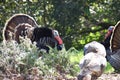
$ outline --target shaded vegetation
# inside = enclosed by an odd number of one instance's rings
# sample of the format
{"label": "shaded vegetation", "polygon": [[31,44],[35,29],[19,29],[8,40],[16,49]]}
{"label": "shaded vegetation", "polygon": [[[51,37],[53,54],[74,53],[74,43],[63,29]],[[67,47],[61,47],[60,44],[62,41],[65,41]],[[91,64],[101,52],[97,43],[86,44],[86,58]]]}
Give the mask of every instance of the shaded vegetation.
{"label": "shaded vegetation", "polygon": [[[22,76],[25,80],[29,78],[32,79],[32,78],[35,79],[35,77],[36,77],[41,80],[41,77],[43,80],[46,79],[57,79],[61,78],[63,79],[67,78],[67,75],[72,76],[70,77],[77,75],[76,71],[73,69],[77,66],[73,66],[75,65],[75,63],[71,63],[69,58],[71,51],[72,50],[68,51],[65,50],[58,52],[57,49],[51,49],[49,55],[48,53],[44,53],[44,51],[39,51],[36,47],[34,43],[34,45],[29,41],[31,40],[24,40],[24,42],[19,45],[14,41],[12,41],[8,43],[5,45],[2,43],[1,42],[0,49],[0,74],[1,72],[0,76],[2,76],[4,78],[10,78],[8,79],[16,78],[18,79],[17,77],[19,74],[21,78]],[[16,76],[14,76],[15,74]],[[24,77],[25,76],[27,77]],[[31,76],[33,77],[30,77]],[[20,79],[21,80],[23,79]]]}
{"label": "shaded vegetation", "polygon": [[[6,45],[2,43],[0,45],[0,79],[6,78],[9,79],[22,80],[32,79],[45,80],[51,80],[55,79],[56,80],[60,80],[65,79],[65,80],[69,79],[71,80],[75,80],[80,71],[79,66],[79,62],[83,56],[83,51],[79,51],[77,50],[73,47],[68,50],[63,49],[62,51],[57,51],[57,49],[50,49],[50,53],[49,54],[44,52],[45,51],[39,51],[35,45],[36,44],[32,44],[29,39],[23,39],[21,44],[18,45],[15,41],[12,41],[6,44]],[[109,64],[106,68],[106,73],[110,73],[114,71],[114,70]]]}
{"label": "shaded vegetation", "polygon": [[[0,47],[0,80],[4,78],[8,78],[11,79],[16,78],[16,80],[18,80],[18,78],[25,79],[41,79],[39,80],[46,79],[52,80],[55,79],[75,79],[78,74],[80,70],[79,67],[79,62],[80,60],[83,56],[83,46],[87,43],[94,40],[99,41],[99,42],[103,40],[106,32],[106,30],[109,26],[114,25],[120,20],[120,17],[118,17],[120,14],[120,1],[116,0],[0,0],[0,42],[1,40]],[[65,49],[59,52],[55,49],[51,49],[50,54],[47,54],[38,50],[35,45],[31,44],[30,40],[24,41],[19,46],[16,42],[12,41],[6,45],[5,46],[2,42],[2,31],[6,21],[14,14],[16,14],[17,13],[24,13],[29,15],[33,17],[39,25],[39,26],[43,26],[50,27],[57,29],[62,37],[63,40],[65,45]],[[114,70],[108,62],[108,64],[106,68],[105,73],[110,73],[114,71]],[[80,50],[82,51],[77,51]]]}
{"label": "shaded vegetation", "polygon": [[[119,4],[120,6],[120,1],[116,0],[63,0],[65,1],[57,0],[0,0],[0,33],[0,41],[2,41],[2,30],[5,24],[6,20],[12,16],[13,14],[20,13],[24,13],[29,15],[33,17],[37,22],[40,26],[52,27],[53,28],[57,29],[61,34],[63,40],[65,44],[66,49],[68,49],[72,46],[76,47],[75,48],[80,50],[84,45],[85,44],[89,42],[94,40],[99,41],[103,40],[103,36],[106,31],[107,28],[111,25],[115,25],[120,19],[118,16],[120,15]],[[88,35],[92,34],[92,36],[90,36]],[[99,33],[99,37],[98,35]]]}

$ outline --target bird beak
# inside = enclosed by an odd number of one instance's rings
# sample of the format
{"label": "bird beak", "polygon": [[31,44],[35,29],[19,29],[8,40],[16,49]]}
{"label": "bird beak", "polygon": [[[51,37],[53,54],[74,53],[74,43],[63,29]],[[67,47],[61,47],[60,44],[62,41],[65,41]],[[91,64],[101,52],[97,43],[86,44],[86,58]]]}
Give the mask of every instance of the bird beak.
{"label": "bird beak", "polygon": [[57,48],[58,50],[62,50],[63,46],[63,42],[61,38],[59,37],[61,36],[55,36],[55,38],[58,43]]}

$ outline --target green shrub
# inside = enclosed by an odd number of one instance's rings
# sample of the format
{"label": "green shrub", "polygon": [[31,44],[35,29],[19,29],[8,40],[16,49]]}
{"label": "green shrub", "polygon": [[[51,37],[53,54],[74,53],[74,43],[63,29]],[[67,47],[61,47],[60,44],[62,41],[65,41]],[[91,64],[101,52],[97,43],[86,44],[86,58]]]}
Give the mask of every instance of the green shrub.
{"label": "green shrub", "polygon": [[[76,64],[70,62],[70,58],[69,58],[71,54],[72,51],[67,51],[64,49],[61,51],[57,51],[56,47],[55,49],[50,48],[50,50],[49,54],[41,51],[39,50],[38,49],[35,45],[30,42],[30,40],[23,40],[21,44],[17,44],[15,41],[11,41],[5,44],[7,45],[2,44],[4,43],[1,43],[0,48],[0,67],[4,68],[5,72],[7,70],[13,70],[17,72],[15,73],[19,73],[22,74],[27,75],[31,74],[30,70],[36,67],[39,71],[38,72],[39,76],[42,76],[42,78],[51,78],[51,79],[56,78],[55,79],[61,76],[65,78],[67,76],[63,76],[66,75],[73,76],[77,75],[74,69],[74,65]],[[52,76],[52,78],[50,77]]]}
{"label": "green shrub", "polygon": [[[33,45],[30,40],[24,40],[24,38],[21,42],[21,44],[17,44],[15,41],[11,41],[5,44],[1,43],[0,46],[0,73],[5,74],[3,75],[7,76],[11,74],[17,74],[18,76],[18,73],[25,76],[27,75],[27,78],[35,79],[36,78],[35,75],[40,79],[42,79],[40,78],[49,80],[58,79],[64,79],[68,78],[75,77],[79,74],[80,70],[79,67],[79,63],[81,59],[82,57],[83,59],[83,50],[79,51],[72,47],[68,50],[66,52],[65,48],[61,51],[57,51],[56,47],[55,49],[50,48],[50,52],[48,53],[46,53],[43,51],[38,50],[35,43]],[[106,68],[105,72],[108,73],[113,72],[114,69],[113,69],[109,63],[108,62],[108,66]],[[32,76],[34,78],[31,78],[31,74]]]}

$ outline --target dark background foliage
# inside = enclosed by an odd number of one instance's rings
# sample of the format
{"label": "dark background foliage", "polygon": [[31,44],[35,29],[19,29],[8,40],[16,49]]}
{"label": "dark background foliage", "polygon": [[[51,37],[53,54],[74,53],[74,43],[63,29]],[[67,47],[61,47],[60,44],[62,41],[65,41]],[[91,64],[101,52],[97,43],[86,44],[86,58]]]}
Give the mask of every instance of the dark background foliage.
{"label": "dark background foliage", "polygon": [[116,0],[0,0],[0,41],[2,41],[2,30],[4,26],[6,21],[13,15],[17,13],[24,13],[29,15],[33,17],[40,26],[52,27],[53,28],[58,30],[65,44],[66,49],[68,49],[73,46],[78,49],[80,49],[87,43],[94,40],[98,41],[102,41],[104,37],[106,30],[109,26],[114,25],[120,20],[120,9],[119,4],[120,6],[120,1]]}

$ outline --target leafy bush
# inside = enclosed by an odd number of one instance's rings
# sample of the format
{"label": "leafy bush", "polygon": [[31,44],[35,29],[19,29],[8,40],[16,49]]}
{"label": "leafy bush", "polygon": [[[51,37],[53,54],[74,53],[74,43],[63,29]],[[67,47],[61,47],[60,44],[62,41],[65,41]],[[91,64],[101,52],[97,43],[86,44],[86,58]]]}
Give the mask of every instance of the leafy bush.
{"label": "leafy bush", "polygon": [[[67,78],[71,76],[71,77],[77,75],[76,71],[74,70],[75,66],[74,68],[75,63],[71,63],[69,58],[72,51],[71,50],[67,51],[64,49],[61,51],[57,51],[57,49],[52,49],[51,47],[49,54],[39,50],[38,49],[35,45],[30,42],[30,40],[22,40],[22,42],[21,44],[17,44],[15,41],[11,41],[5,44],[1,43],[0,46],[0,67],[2,75],[6,76],[6,78],[10,78],[10,79],[14,78],[18,79],[18,74],[20,79],[20,80],[25,79],[53,79],[63,79]],[[13,76],[14,73],[17,76]]]}
{"label": "leafy bush", "polygon": [[[25,41],[24,38],[21,42],[21,44],[17,44],[15,41],[11,41],[5,44],[1,43],[0,46],[0,80],[4,78],[7,78],[17,80],[28,80],[32,79],[43,80],[60,80],[65,79],[65,80],[70,78],[72,80],[75,78],[76,78],[77,74],[79,74],[80,71],[79,66],[79,62],[83,56],[83,52],[82,50],[80,51],[77,50],[73,47],[66,51],[65,48],[61,51],[57,51],[56,47],[55,49],[50,48],[50,52],[48,53],[46,53],[43,51],[38,50],[35,43],[33,44],[32,45],[31,41],[26,39]],[[110,64],[108,62],[108,66],[106,68],[105,73],[110,73],[114,71]]]}

